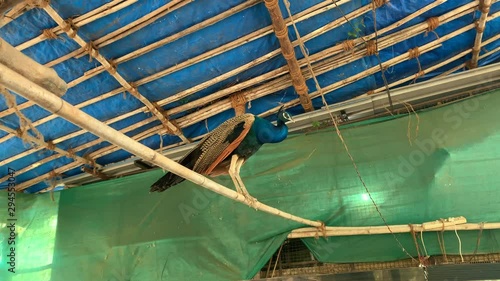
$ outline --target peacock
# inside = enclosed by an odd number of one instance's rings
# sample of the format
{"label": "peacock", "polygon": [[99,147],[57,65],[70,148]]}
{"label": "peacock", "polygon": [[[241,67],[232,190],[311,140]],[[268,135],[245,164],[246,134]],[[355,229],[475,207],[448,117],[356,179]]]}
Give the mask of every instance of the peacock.
{"label": "peacock", "polygon": [[[257,201],[250,196],[239,175],[242,165],[266,143],[279,143],[286,139],[288,132],[287,122],[294,122],[290,114],[281,107],[277,114],[277,125],[273,124],[269,121],[249,113],[236,116],[225,121],[201,140],[198,145],[194,148],[179,161],[180,164],[200,174],[213,177],[225,174],[229,174],[235,186],[237,192],[243,195],[248,201]],[[162,192],[184,181],[185,179],[170,172],[168,172],[152,185],[150,189],[151,192]]]}

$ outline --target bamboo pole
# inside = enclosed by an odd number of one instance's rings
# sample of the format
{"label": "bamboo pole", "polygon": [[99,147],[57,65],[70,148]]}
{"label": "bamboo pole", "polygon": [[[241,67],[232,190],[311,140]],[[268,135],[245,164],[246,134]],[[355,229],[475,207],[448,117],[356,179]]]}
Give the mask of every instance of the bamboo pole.
{"label": "bamboo pole", "polygon": [[265,0],[265,5],[270,15],[275,34],[280,44],[281,52],[287,63],[288,67],[288,72],[292,81],[292,84],[295,90],[298,95],[302,106],[307,113],[314,110],[312,102],[308,94],[308,88],[306,84],[296,57],[293,46],[288,36],[288,29],[282,16],[282,13],[277,0]]}
{"label": "bamboo pole", "polygon": [[[155,76],[153,75],[140,80],[135,83],[139,86],[176,71],[212,57],[261,37],[272,32],[271,27],[266,27],[234,41],[206,53],[202,54],[187,61],[170,68],[159,73]],[[329,0],[320,3],[294,16],[294,21],[302,21],[331,9],[336,6]],[[121,63],[145,53],[153,50],[163,45],[178,39],[177,34],[172,37],[168,37],[153,44],[140,49],[129,54],[114,60],[115,64]],[[214,17],[215,21],[208,20],[194,26],[195,30],[188,29],[180,33],[185,35],[189,34],[188,31],[194,32],[200,28],[207,26],[223,19],[233,14],[225,12],[220,15]],[[72,87],[105,70],[102,65],[87,72],[87,74],[68,83],[68,87]],[[78,105],[79,108],[112,96],[125,91],[125,88],[118,88],[99,97],[94,98]],[[80,48],[69,54],[45,64],[45,66],[53,66],[84,51]],[[230,10],[234,13],[251,6],[253,2],[249,2],[235,7]],[[18,106],[21,109],[27,108],[34,105],[30,100]],[[0,118],[12,114],[13,110],[5,110],[0,113]],[[13,137],[12,134],[0,139],[0,143]],[[339,0],[336,5],[344,4],[352,0]],[[141,112],[146,112],[147,108],[145,107],[135,111],[136,113]],[[53,120],[56,117],[48,117],[45,121]],[[287,24],[290,24],[290,19],[287,19]],[[276,52],[273,56],[277,55],[280,52]],[[240,72],[248,69],[247,67]]]}
{"label": "bamboo pole", "polygon": [[[276,50],[236,69],[225,74],[198,85],[197,86],[181,92],[171,97],[165,99],[158,102],[158,106],[162,106],[171,102],[177,101],[198,91],[208,87],[244,71],[279,54],[279,50]],[[169,74],[180,69],[196,63],[202,60],[207,59],[215,55],[211,51],[188,60],[186,64],[182,63],[155,74],[136,81],[134,85],[138,86],[142,85]],[[296,15],[297,17],[296,22],[308,19],[310,16],[315,15],[333,8],[336,4],[331,4],[327,6],[320,6],[321,3]],[[346,19],[340,18],[319,29],[315,30],[311,36],[306,35],[307,41],[344,23]],[[251,32],[251,37],[245,36],[231,43],[221,46],[221,48],[217,48],[220,53],[227,51],[235,47],[233,43],[243,44],[254,40],[255,34]],[[357,17],[371,10],[371,4],[363,7],[347,15],[348,19]],[[123,87],[110,91],[102,96],[109,97],[127,90]],[[148,112],[148,107],[143,107],[133,112]],[[337,2],[337,6],[344,4],[352,0],[342,0]],[[90,102],[84,102],[88,105],[100,100],[98,96]],[[27,107],[33,104],[29,101],[19,105]],[[9,135],[1,139],[4,141],[14,136]],[[48,117],[43,121],[49,121],[55,117]],[[197,103],[204,102],[204,100],[196,100]],[[268,35],[273,31],[270,26]],[[68,86],[74,86],[71,81]],[[287,20],[287,24],[290,24],[290,20]],[[121,120],[126,118],[123,115]],[[294,41],[294,46],[298,43]],[[187,106],[192,106],[189,102]],[[179,111],[182,107],[176,109]],[[1,117],[3,112],[0,112]]]}
{"label": "bamboo pole", "polygon": [[70,37],[82,47],[85,47],[89,49],[89,55],[95,57],[118,82],[130,93],[144,104],[160,121],[166,129],[179,137],[186,142],[190,142],[183,134],[180,128],[179,128],[171,122],[164,116],[157,106],[152,103],[147,99],[138,91],[136,86],[133,86],[121,76],[114,66],[103,56],[98,51],[93,45],[83,40],[77,33],[75,29],[64,21],[50,5],[47,5],[44,9]]}
{"label": "bamboo pole", "polygon": [[[0,12],[0,28],[4,26],[18,17],[25,11],[27,4],[23,1],[19,1],[19,3],[15,5],[11,8],[11,10],[4,14],[4,12]],[[2,6],[1,4],[0,7]]]}
{"label": "bamboo pole", "polygon": [[0,17],[3,17],[4,13],[8,10],[15,7],[16,5],[23,4],[21,3],[25,0],[3,0],[1,1],[0,2]]}
{"label": "bamboo pole", "polygon": [[[414,76],[409,76],[389,84],[389,88],[391,89],[404,83],[408,82],[424,75],[438,69],[451,63],[467,55],[473,51],[471,50],[466,50],[450,58],[438,63],[431,66],[425,69],[422,69],[421,73],[417,72]],[[500,39],[500,34],[498,34],[481,43],[481,47],[483,47],[499,39]],[[382,92],[386,90],[385,85],[375,90],[370,94],[374,94]],[[483,58],[492,54],[496,51],[494,50],[484,53],[484,56],[478,58]],[[465,67],[465,63],[453,68],[453,69],[457,68],[457,70],[461,68]],[[365,94],[354,98],[355,99],[364,98],[369,94]],[[433,78],[443,77],[439,75]]]}
{"label": "bamboo pole", "polygon": [[[219,99],[237,91],[241,91],[250,86],[261,83],[273,78],[286,74],[287,68],[283,67],[274,70],[262,75],[221,90],[204,97],[168,110],[166,114],[173,115],[188,110],[202,106],[212,101]],[[244,69],[250,68],[255,66],[262,61],[260,58],[225,74],[198,85],[194,87],[178,93],[171,97],[159,101],[158,104],[162,106],[188,96],[194,93],[230,77],[235,75]],[[428,21],[412,27],[410,27],[391,35],[390,37],[385,37],[384,41],[391,42],[388,44],[383,42],[379,42],[380,50],[390,46],[394,42],[400,42],[405,40],[420,33],[425,32],[429,25]],[[310,61],[315,62],[327,58],[336,54],[343,53],[342,58],[337,57],[333,57],[332,60],[338,60],[345,59],[352,52],[346,52],[343,45],[337,45],[316,54],[310,56]],[[440,22],[444,23],[455,19],[453,11],[439,17]],[[410,20],[406,18],[390,26],[392,28],[383,32],[387,32]],[[357,47],[365,41],[358,39],[354,43]],[[306,66],[307,62],[303,59],[299,61],[301,66]],[[371,11],[371,5],[367,5],[363,12]],[[346,17],[351,18],[359,15],[353,12]],[[474,7],[467,6],[465,12],[472,11]],[[310,39],[313,37],[308,34],[302,38]],[[273,53],[266,54],[271,57],[276,54],[277,50]],[[462,8],[456,9],[460,13],[464,12]],[[340,25],[342,21],[338,21],[334,26]],[[366,38],[376,35],[374,33]],[[363,43],[363,50],[366,48]],[[298,44],[295,40],[294,45]],[[284,81],[283,83],[290,83]]]}
{"label": "bamboo pole", "polygon": [[[205,177],[193,171],[158,153],[146,146],[133,140],[73,106],[64,100],[2,65],[0,65],[0,83],[24,97],[33,101],[43,108],[102,138],[116,145],[145,160],[153,163],[196,184],[206,188],[221,195],[246,205],[250,206],[244,196]],[[323,223],[298,217],[258,202],[251,205],[258,210],[304,224],[316,227],[322,227]],[[21,191],[18,185],[15,190]]]}
{"label": "bamboo pole", "polygon": [[[78,27],[81,27],[96,20],[116,12],[138,1],[139,0],[114,0],[110,2],[103,5],[98,8],[91,11],[85,14],[72,19],[73,24]],[[43,33],[38,36],[16,46],[16,49],[21,51],[42,42],[47,39],[46,33]],[[48,33],[51,33],[55,35],[59,35],[65,32],[58,25],[57,27],[51,28]],[[63,56],[64,60],[77,55],[75,54],[69,57]],[[80,49],[77,54],[84,52],[84,50]]]}
{"label": "bamboo pole", "polygon": [[[140,85],[150,82],[159,78],[188,67],[210,58],[218,55],[272,33],[272,26],[267,26],[219,47],[177,64],[156,74],[156,76],[152,75],[137,81]],[[205,27],[220,21],[248,7],[254,5],[253,0],[239,5],[210,19],[204,21],[178,33],[141,48],[114,60],[117,65],[143,55],[169,43],[173,42],[184,36],[195,32]],[[332,2],[329,0],[320,3],[296,15],[295,21],[302,21],[333,8],[334,4],[326,5]],[[104,67],[98,67],[88,71],[85,75],[67,83],[70,87],[74,86],[104,71]],[[341,5],[352,0],[339,0],[336,5]],[[287,24],[290,24],[290,19],[287,19]]]}
{"label": "bamboo pole", "polygon": [[473,48],[472,49],[472,57],[469,65],[471,69],[477,67],[479,54],[481,49],[481,43],[488,16],[492,2],[492,0],[480,0],[479,8],[481,12],[480,18],[477,22],[476,29],[477,31]]}
{"label": "bamboo pole", "polygon": [[[224,74],[199,84],[196,86],[185,90],[165,99],[158,101],[158,104],[162,106],[179,100],[187,97],[195,93],[240,73],[254,67],[267,60],[274,57],[280,53],[279,49],[271,52],[263,56]],[[248,80],[219,91],[210,95],[185,104],[168,111],[166,112],[180,112],[197,107],[235,92],[235,91],[239,91],[254,84],[263,82],[267,80],[287,73],[287,67],[282,67],[255,78]],[[308,34],[302,38],[304,42],[312,39],[345,23],[347,23],[343,17],[332,22],[327,25]],[[352,19],[370,11],[371,11],[371,4],[363,7],[345,16],[349,19]],[[335,50],[339,52],[343,49],[341,45],[328,49],[328,52]],[[297,46],[298,42],[294,40],[293,45]]]}
{"label": "bamboo pole", "polygon": [[[197,120],[202,120],[230,108],[229,102],[221,101],[207,108],[203,109],[203,112],[196,113],[186,118],[187,119],[192,119],[194,124]],[[427,21],[416,26],[405,29],[393,34],[399,41],[404,40],[428,29],[429,25]],[[470,3],[466,5],[443,15],[438,18],[441,23],[445,23],[471,11],[477,6],[477,3]],[[343,52],[343,46],[339,45],[315,54],[309,57],[314,61],[329,56],[329,52],[336,54]],[[105,122],[107,124],[111,124],[141,112],[146,108],[140,108],[126,114],[111,119]],[[84,133],[84,131],[80,131],[54,140],[55,143],[77,136]],[[238,85],[236,85],[227,89],[224,89],[222,93],[231,93],[243,89]],[[102,99],[101,97],[97,97],[76,106],[79,108],[91,104]],[[245,86],[263,82],[263,80],[258,77],[254,79],[256,80],[246,81],[241,85]],[[102,96],[103,99],[121,92],[120,88]],[[394,28],[409,20],[408,18],[404,18],[389,27]],[[380,44],[382,49],[391,45],[384,43],[385,38],[382,38]],[[333,57],[333,61],[345,61],[345,58]],[[209,102],[209,98],[203,98],[199,100],[204,104]],[[278,76],[275,71],[275,76],[267,77],[265,80]],[[271,85],[270,89],[280,85],[270,84]],[[286,103],[287,106],[295,103],[293,101]],[[282,86],[290,82],[282,81]],[[178,110],[184,107],[179,107],[172,110]],[[387,29],[383,32],[387,32],[393,29]],[[357,15],[357,14],[349,14],[353,17]],[[345,51],[344,55],[351,54],[346,52]],[[373,34],[366,37],[369,39]],[[286,68],[277,71],[281,71],[286,70]],[[359,52],[365,49],[358,49]],[[365,12],[362,10],[359,14]],[[357,42],[356,44],[361,44],[361,42]],[[264,91],[265,89],[259,90],[257,91]],[[180,123],[184,122],[183,118]],[[307,15],[300,15],[305,17]],[[278,53],[279,49],[275,52]],[[425,10],[428,7],[424,7]],[[25,103],[19,106],[23,106]],[[325,9],[329,7],[328,5]]]}
{"label": "bamboo pole", "polygon": [[447,220],[440,220],[419,224],[394,225],[384,226],[349,227],[325,227],[325,231],[322,232],[315,228],[302,228],[294,230],[288,235],[288,238],[305,238],[325,236],[325,237],[340,236],[373,235],[396,233],[411,233],[411,231],[418,232],[425,232],[456,231],[487,230],[500,229],[500,222],[492,223],[466,223],[466,220],[463,216],[458,218],[451,218]]}
{"label": "bamboo pole", "polygon": [[[229,104],[230,100],[222,100],[213,105],[201,109],[194,114],[190,114],[180,118],[177,123],[182,127],[192,124],[214,115],[206,112],[214,112],[212,108],[216,106],[220,107]],[[285,81],[276,85],[269,86],[263,85],[259,86],[251,90],[246,96],[247,100],[250,101],[264,96],[273,92],[287,88]],[[340,81],[324,88],[323,91],[328,92],[335,90],[369,75],[376,73],[379,66],[376,66],[359,74]],[[420,48],[420,54],[429,51],[429,44],[439,42],[443,42],[462,33],[474,28],[474,24],[469,25],[464,27],[438,39]],[[342,61],[328,65],[323,63],[322,70],[318,69],[318,66],[313,66],[315,73],[320,74],[325,72],[325,69],[331,69],[351,62],[357,58],[353,58]],[[404,60],[408,59],[408,55],[404,54],[390,61]],[[319,97],[319,92],[310,94],[311,98]],[[491,19],[498,17],[500,13],[496,13],[490,16]],[[303,72],[308,79],[310,75],[307,70]],[[410,36],[402,37],[404,41]],[[173,110],[167,111],[167,113],[176,112]],[[431,48],[437,48],[439,45],[435,45]],[[384,45],[379,43],[379,46]],[[332,58],[333,61],[336,58]]]}
{"label": "bamboo pole", "polygon": [[[140,86],[184,68],[188,67],[199,62],[218,55],[268,34],[272,32],[271,26],[261,29],[248,35],[213,50],[201,55],[188,60],[187,63],[180,63],[173,67],[148,77],[138,80],[133,84]],[[328,0],[312,7],[294,16],[294,21],[299,22],[334,8],[334,3],[325,7],[325,3],[332,3]],[[310,36],[309,39],[322,34],[320,31],[326,32],[344,23],[346,21],[342,18],[329,24],[328,29],[322,28],[315,31],[315,36]],[[368,5],[358,10],[353,12],[346,17],[353,18],[361,15],[371,10],[371,5]],[[174,98],[167,98],[161,101],[161,105],[179,100],[192,93],[186,93],[185,95]],[[238,69],[238,72],[233,72],[229,75],[233,76],[259,64],[255,62],[253,64],[249,64],[244,68]],[[126,91],[126,88],[119,88],[105,94],[104,96],[108,96]],[[269,59],[279,54],[279,50],[275,51],[262,57]],[[203,84],[208,87],[227,78],[227,76],[218,78],[215,82],[211,80],[211,84]],[[120,63],[125,62],[126,55],[113,61],[115,63]],[[352,0],[337,1],[337,5],[341,5],[347,3]],[[0,112],[0,117],[12,114],[4,111]],[[30,104],[23,103],[20,106],[30,107],[32,103],[28,101]],[[55,61],[47,63],[46,66],[52,66],[56,64]],[[69,88],[76,85],[73,81],[68,83]],[[79,53],[83,52],[80,48],[72,53]],[[98,68],[88,71],[88,73],[93,73]],[[287,25],[290,25],[290,19],[287,19]],[[75,54],[70,54],[69,57],[75,56]],[[141,110],[148,111],[145,107]],[[134,53],[134,58],[138,55]],[[169,42],[161,42],[164,44]],[[95,101],[99,101],[96,97]],[[264,61],[260,60],[259,63]],[[103,70],[105,68],[101,66]]]}

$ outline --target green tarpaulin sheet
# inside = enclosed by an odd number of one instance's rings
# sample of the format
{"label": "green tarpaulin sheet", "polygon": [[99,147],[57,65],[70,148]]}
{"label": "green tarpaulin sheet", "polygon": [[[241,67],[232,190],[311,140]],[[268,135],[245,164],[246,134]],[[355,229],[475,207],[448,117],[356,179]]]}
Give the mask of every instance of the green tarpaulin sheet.
{"label": "green tarpaulin sheet", "polygon": [[[150,194],[148,188],[164,172],[155,171],[84,186],[54,194],[32,195],[18,194],[16,200],[16,215],[15,274],[8,271],[10,253],[8,219],[6,203],[0,212],[1,240],[0,280],[49,280],[56,281],[79,280],[239,280],[252,278],[279,247],[290,231],[303,225],[257,211],[186,182],[163,193]],[[500,162],[500,125],[497,118],[500,105],[500,90],[486,95],[419,113],[415,115],[381,119],[343,128],[342,133],[370,192],[387,222],[391,224],[420,223],[448,217],[465,216],[469,222],[500,221],[500,174],[497,169]],[[264,146],[242,169],[242,176],[250,193],[264,203],[305,218],[324,221],[333,226],[358,226],[383,225],[334,129],[329,128],[304,134],[291,136],[283,143]],[[366,235],[351,237],[311,238],[303,240],[321,262],[338,262],[390,261],[407,258],[391,235]],[[500,247],[497,241],[498,231],[484,230],[477,253],[500,252]],[[476,247],[478,231],[459,231],[462,254],[471,254]],[[429,255],[441,254],[435,233],[425,233],[424,242]],[[458,240],[454,232],[445,233],[447,254],[459,254]],[[398,238],[409,253],[416,256],[416,249],[410,234],[397,234]],[[232,188],[228,176],[216,180]],[[7,193],[0,193],[0,202],[7,202]]]}

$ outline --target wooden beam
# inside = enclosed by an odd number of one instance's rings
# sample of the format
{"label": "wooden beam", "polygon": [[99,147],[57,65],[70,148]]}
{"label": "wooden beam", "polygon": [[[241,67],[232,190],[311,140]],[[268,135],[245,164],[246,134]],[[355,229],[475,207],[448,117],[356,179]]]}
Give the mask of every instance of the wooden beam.
{"label": "wooden beam", "polygon": [[[101,6],[100,7],[82,15],[72,19],[73,24],[77,27],[81,27],[96,20],[104,17],[125,8],[138,1],[139,0],[114,0]],[[51,39],[55,38],[59,35],[64,33],[60,26],[55,27],[50,29],[45,30],[38,36],[28,40],[16,46],[16,49],[23,50],[42,42],[47,39]],[[85,50],[80,49],[80,53]]]}
{"label": "wooden beam", "polygon": [[478,59],[481,48],[481,43],[488,16],[492,2],[492,0],[480,0],[479,8],[481,15],[479,19],[476,23],[476,31],[477,31],[473,48],[472,49],[472,57],[469,64],[469,68],[476,68],[478,64]]}
{"label": "wooden beam", "polygon": [[23,0],[0,0],[0,17],[3,17],[6,11],[13,8],[17,5],[21,4],[25,1]]}
{"label": "wooden beam", "polygon": [[288,29],[282,16],[282,13],[279,6],[278,0],[265,0],[265,5],[270,15],[274,29],[274,32],[279,41],[283,57],[286,59],[293,86],[299,97],[303,108],[307,112],[314,110],[311,99],[308,93],[308,88],[306,84],[296,57],[295,55],[294,48],[288,36]]}
{"label": "wooden beam", "polygon": [[[223,100],[192,114],[178,120],[182,126],[184,124],[192,124],[199,121],[229,109],[231,108],[231,104],[227,100]],[[427,21],[397,32],[389,38],[385,37],[379,40],[379,44],[380,50],[398,42],[426,31],[430,27]],[[314,62],[317,59],[324,59],[336,54],[341,54],[333,59],[345,63],[357,59],[353,56],[357,54],[361,58],[364,54],[363,48],[359,49],[358,53],[344,52],[342,46],[338,45],[315,54],[310,57]],[[440,16],[439,21],[443,24],[473,11],[478,3],[472,2]],[[290,82],[282,81],[277,83],[269,84],[267,88],[264,85],[252,90],[263,91],[262,94],[257,96],[253,95],[252,100],[260,96],[269,94],[276,90],[275,88]],[[120,93],[120,88],[106,94],[81,103],[75,107],[81,108],[98,101]],[[147,108],[140,108],[135,110],[108,120],[104,123],[108,125],[142,112]],[[256,83],[260,83],[264,80],[257,77],[255,81],[252,80],[244,82],[245,87],[241,88],[239,85],[235,85],[224,91],[226,96],[229,93],[235,92],[252,85]],[[84,130],[81,130],[54,140],[54,144],[77,136],[83,134]],[[378,32],[388,32],[406,22],[408,17],[385,28]],[[370,11],[372,5],[367,6],[348,15],[348,18]],[[357,46],[364,47],[363,40],[360,39],[354,43]],[[340,21],[338,22],[333,22],[329,25],[333,28],[344,22]],[[365,36],[367,40],[371,39],[374,34]],[[284,71],[282,75],[286,73],[286,67],[278,71]],[[286,105],[295,105],[294,100]],[[170,101],[168,98],[160,102]],[[29,153],[33,153],[36,151],[32,149]],[[303,37],[313,38],[307,35]],[[180,110],[179,107],[172,110]],[[52,115],[46,118],[54,118]],[[309,17],[305,14],[300,16]],[[25,103],[18,106],[19,107],[27,103]],[[427,6],[422,9],[427,9]],[[41,124],[37,122],[34,124]]]}
{"label": "wooden beam", "polygon": [[95,58],[105,67],[109,74],[113,76],[125,89],[144,104],[145,104],[149,111],[153,113],[168,131],[176,135],[186,142],[191,142],[183,134],[180,128],[176,126],[165,116],[159,111],[157,107],[140,93],[135,85],[133,85],[124,79],[119,73],[114,65],[103,56],[99,52],[97,48],[91,42],[87,42],[80,37],[77,33],[77,31],[74,26],[65,22],[55,10],[49,5],[48,5],[43,8],[51,17],[68,35],[70,37],[82,47],[85,47],[90,55]]}

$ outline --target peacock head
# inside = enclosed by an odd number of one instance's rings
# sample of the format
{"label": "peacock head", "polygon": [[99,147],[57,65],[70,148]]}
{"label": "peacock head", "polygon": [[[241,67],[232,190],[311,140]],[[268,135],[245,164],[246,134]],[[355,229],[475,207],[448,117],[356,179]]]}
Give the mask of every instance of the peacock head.
{"label": "peacock head", "polygon": [[279,110],[277,114],[277,119],[285,123],[287,122],[291,122],[293,123],[295,122],[292,118],[290,114],[284,110],[284,106],[282,106]]}

